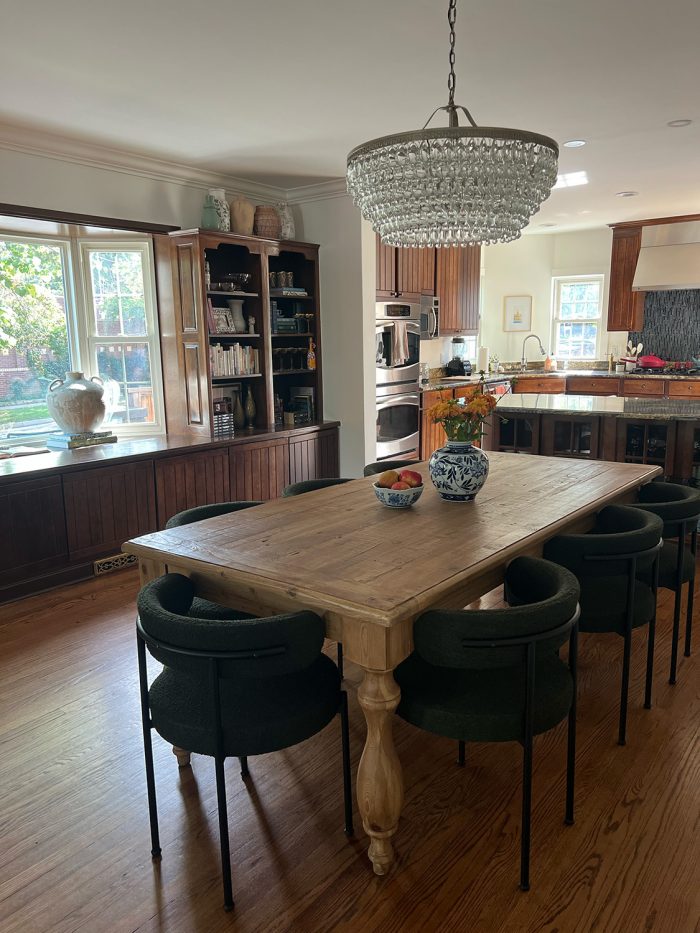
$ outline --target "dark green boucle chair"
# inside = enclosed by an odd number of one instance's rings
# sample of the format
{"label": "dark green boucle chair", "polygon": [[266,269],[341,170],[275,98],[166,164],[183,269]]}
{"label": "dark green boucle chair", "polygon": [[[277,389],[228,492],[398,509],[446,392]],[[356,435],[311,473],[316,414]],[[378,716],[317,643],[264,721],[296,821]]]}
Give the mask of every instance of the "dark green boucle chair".
{"label": "dark green boucle chair", "polygon": [[[544,547],[544,557],[564,566],[575,574],[581,586],[579,631],[594,633],[616,633],[624,638],[618,741],[621,746],[625,744],[632,635],[633,629],[648,625],[647,663],[644,707],[651,708],[651,702],[656,610],[656,589],[663,523],[656,515],[628,506],[608,506],[597,515],[594,528],[587,534],[558,536],[550,540]],[[643,574],[649,582],[637,579],[637,574]]]}
{"label": "dark green boucle chair", "polygon": [[[153,857],[161,856],[150,729],[154,728],[167,742],[215,758],[215,763],[225,909],[233,908],[224,765],[226,757],[240,757],[243,777],[248,777],[247,757],[285,749],[318,733],[340,712],[341,724],[346,834],[353,832],[349,758],[347,700],[336,665],[322,651],[324,628],[322,618],[309,611],[258,619],[237,619],[233,613],[225,620],[196,618],[190,614],[194,595],[193,582],[180,574],[167,574],[145,585],[138,597],[137,641],[144,743]],[[148,688],[146,649],[165,667]]]}
{"label": "dark green boucle chair", "polygon": [[[172,516],[166,523],[166,529],[172,529],[211,518],[232,513],[262,504],[262,501],[246,500],[209,504],[191,508],[180,512]],[[190,614],[199,618],[224,619],[231,617],[231,609],[198,597],[193,598]],[[237,618],[253,618],[254,616],[236,610]]]}
{"label": "dark green boucle chair", "polygon": [[419,461],[415,460],[392,460],[380,461],[368,464],[364,468],[363,475],[366,477],[373,475],[380,474],[385,471],[390,470],[400,471],[401,469],[415,467]]}
{"label": "dark green boucle chair", "polygon": [[325,488],[353,481],[351,478],[326,478],[320,479],[302,481],[289,485],[283,489],[282,497],[292,497]]}
{"label": "dark green boucle chair", "polygon": [[[459,764],[464,765],[465,742],[520,741],[524,749],[520,886],[524,891],[529,889],[532,758],[533,736],[551,729],[568,716],[566,823],[573,823],[575,752],[577,626],[579,586],[574,575],[563,568],[537,558],[519,557],[510,564],[506,572],[507,591],[516,606],[502,610],[427,611],[414,622],[414,651],[393,673],[402,693],[397,713],[407,721],[430,732],[459,741]],[[558,656],[558,649],[569,639],[568,667]]]}
{"label": "dark green boucle chair", "polygon": [[[659,560],[659,586],[673,591],[675,595],[670,673],[669,683],[675,684],[676,680],[682,592],[683,584],[688,583],[684,655],[690,657],[694,588],[697,550],[698,524],[700,517],[700,491],[690,487],[664,482],[654,482],[640,488],[637,508],[653,513],[663,520],[663,533],[664,543]],[[686,544],[690,534],[690,547]]]}

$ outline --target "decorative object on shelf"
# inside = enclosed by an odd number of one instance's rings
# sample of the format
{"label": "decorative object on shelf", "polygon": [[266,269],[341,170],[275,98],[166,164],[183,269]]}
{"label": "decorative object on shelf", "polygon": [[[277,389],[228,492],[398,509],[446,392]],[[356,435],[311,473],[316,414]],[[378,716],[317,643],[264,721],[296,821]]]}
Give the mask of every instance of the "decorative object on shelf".
{"label": "decorative object on shelf", "polygon": [[241,397],[242,391],[240,384],[233,387],[235,398],[232,408],[233,408],[233,421],[235,428],[241,429],[246,425],[246,417]]}
{"label": "decorative object on shelf", "polygon": [[287,202],[282,201],[277,203],[276,207],[281,221],[280,239],[285,240],[293,240],[295,236],[295,224],[292,212],[291,207]]}
{"label": "decorative object on shelf", "polygon": [[216,208],[215,201],[212,195],[208,193],[205,197],[203,205],[201,219],[200,223],[202,228],[215,230],[219,230],[219,216]]}
{"label": "decorative object on shelf", "polygon": [[94,376],[89,379],[85,378],[83,372],[75,371],[67,371],[64,379],[55,379],[49,386],[46,398],[49,414],[66,435],[94,433],[104,420],[106,409],[103,400],[104,390],[102,380],[99,376]]}
{"label": "decorative object on shelf", "polygon": [[244,299],[227,299],[227,304],[231,312],[231,319],[234,332],[239,333],[245,333],[246,328],[246,324],[242,308],[243,310]]}
{"label": "decorative object on shelf", "polygon": [[256,325],[255,319],[252,315],[248,317],[248,333],[251,335],[255,335],[256,331],[255,329]]}
{"label": "decorative object on shelf", "polygon": [[529,332],[532,328],[532,296],[504,296],[504,319],[503,330],[506,332]]}
{"label": "decorative object on shelf", "polygon": [[218,222],[216,227],[219,231],[226,232],[230,232],[230,213],[229,206],[226,199],[224,188],[209,189],[208,194],[213,200],[214,206],[216,211]]}
{"label": "decorative object on shelf", "polygon": [[255,425],[256,411],[256,407],[250,386],[248,386],[246,395],[245,408],[245,423],[247,428],[252,429]]}
{"label": "decorative object on shelf", "polygon": [[117,437],[110,431],[105,431],[101,432],[87,432],[75,434],[65,433],[59,433],[50,435],[46,442],[46,446],[51,450],[69,450],[109,443],[117,443]]}
{"label": "decorative object on shelf", "polygon": [[244,292],[249,285],[251,278],[250,273],[238,273],[228,272],[221,275],[219,286],[219,290],[223,291]]}
{"label": "decorative object on shelf", "polygon": [[[456,79],[454,68],[456,0],[449,0],[450,62],[447,105],[436,109],[421,130],[394,134],[367,142],[350,151],[347,162],[347,187],[355,203],[386,245],[400,247],[433,247],[505,242],[516,239],[550,192],[557,178],[558,146],[554,139],[522,130],[478,126],[467,109],[454,103]],[[448,112],[448,128],[426,128],[439,109]],[[459,109],[467,116],[470,126],[459,126]]]}
{"label": "decorative object on shelf", "polygon": [[497,399],[484,391],[484,383],[482,379],[464,400],[451,399],[439,402],[428,410],[428,414],[432,421],[442,425],[447,436],[447,445],[434,451],[429,460],[429,470],[432,481],[441,497],[450,501],[469,501],[475,498],[487,479],[489,467],[488,456],[474,442],[480,440],[483,432],[483,422],[497,404]]}
{"label": "decorative object on shelf", "polygon": [[220,335],[235,334],[235,329],[231,311],[226,308],[212,307],[209,325],[210,334]]}
{"label": "decorative object on shelf", "polygon": [[207,291],[211,290],[211,275],[209,262],[205,260],[205,287]]}
{"label": "decorative object on shelf", "polygon": [[282,399],[278,393],[274,393],[274,420],[276,426],[282,426],[284,422],[284,408]]}
{"label": "decorative object on shelf", "polygon": [[280,239],[281,224],[280,217],[275,207],[267,205],[259,205],[255,208],[254,231],[256,236],[272,239]]}
{"label": "decorative object on shelf", "polygon": [[313,338],[309,336],[309,341],[308,350],[307,354],[306,359],[307,368],[312,371],[316,370],[316,356],[314,348]]}
{"label": "decorative object on shelf", "polygon": [[248,236],[252,236],[254,228],[255,207],[245,196],[239,196],[230,203],[230,219],[232,232],[239,235]]}

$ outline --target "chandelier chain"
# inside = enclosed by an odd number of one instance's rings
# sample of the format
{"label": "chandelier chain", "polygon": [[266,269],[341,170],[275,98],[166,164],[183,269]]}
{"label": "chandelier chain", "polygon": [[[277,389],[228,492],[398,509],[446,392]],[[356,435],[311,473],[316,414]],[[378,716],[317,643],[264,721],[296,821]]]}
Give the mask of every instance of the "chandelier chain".
{"label": "chandelier chain", "polygon": [[456,59],[455,52],[455,33],[456,11],[456,0],[449,0],[448,13],[448,21],[450,32],[450,46],[449,59],[450,69],[448,79],[448,87],[449,101],[448,106],[453,107],[454,101],[456,84],[455,63]]}

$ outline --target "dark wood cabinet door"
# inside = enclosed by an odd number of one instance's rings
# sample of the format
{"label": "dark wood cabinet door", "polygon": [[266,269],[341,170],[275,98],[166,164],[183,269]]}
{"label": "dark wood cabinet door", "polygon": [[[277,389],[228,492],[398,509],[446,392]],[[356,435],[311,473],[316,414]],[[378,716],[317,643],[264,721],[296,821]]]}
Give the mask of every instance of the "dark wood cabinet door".
{"label": "dark wood cabinet door", "polygon": [[338,432],[334,430],[314,433],[290,439],[289,452],[290,482],[293,483],[305,480],[325,478],[338,478],[339,471]]}
{"label": "dark wood cabinet door", "polygon": [[457,248],[442,248],[437,250],[435,279],[436,283],[436,293],[440,300],[440,334],[458,333],[463,334],[477,334],[479,325],[480,275],[480,246]]}
{"label": "dark wood cabinet door", "polygon": [[376,233],[376,289],[378,299],[388,299],[396,296],[397,287],[396,276],[396,248],[383,245],[380,238]]}
{"label": "dark wood cabinet door", "polygon": [[435,249],[422,248],[402,248],[397,250],[397,289],[403,298],[411,297],[416,299],[423,295],[431,296],[435,294]]}
{"label": "dark wood cabinet door", "polygon": [[289,484],[290,471],[289,464],[289,445],[286,437],[277,440],[253,443],[232,447],[230,451],[230,476],[231,498],[235,500],[267,500],[279,497],[285,486]]}
{"label": "dark wood cabinet door", "polygon": [[430,408],[438,402],[443,400],[447,400],[453,397],[453,390],[448,389],[444,390],[430,390],[421,392],[420,452],[420,460],[427,460],[433,452],[443,446],[447,439],[442,425],[433,423],[428,414]]}
{"label": "dark wood cabinet door", "polygon": [[71,561],[86,560],[121,552],[123,543],[128,539],[157,530],[153,461],[148,460],[68,473],[63,476],[63,486],[68,544]]}
{"label": "dark wood cabinet door", "polygon": [[616,461],[623,462],[651,464],[661,466],[665,477],[674,476],[676,448],[676,422],[658,422],[618,418],[616,421]]}
{"label": "dark wood cabinet door", "polygon": [[600,419],[596,417],[568,417],[564,415],[545,414],[541,416],[539,453],[546,456],[558,456],[582,459],[597,459],[599,450]]}
{"label": "dark wood cabinet door", "polygon": [[168,519],[178,512],[201,505],[230,500],[229,449],[224,447],[207,451],[193,452],[183,455],[156,460],[155,471],[158,528],[163,528]]}
{"label": "dark wood cabinet door", "polygon": [[0,578],[0,586],[6,586],[65,566],[68,561],[68,552],[61,481],[59,476],[7,483],[0,487]]}
{"label": "dark wood cabinet door", "polygon": [[644,304],[645,293],[631,291],[641,244],[642,226],[629,227],[615,228],[613,232],[608,310],[608,331],[640,331],[643,326]]}

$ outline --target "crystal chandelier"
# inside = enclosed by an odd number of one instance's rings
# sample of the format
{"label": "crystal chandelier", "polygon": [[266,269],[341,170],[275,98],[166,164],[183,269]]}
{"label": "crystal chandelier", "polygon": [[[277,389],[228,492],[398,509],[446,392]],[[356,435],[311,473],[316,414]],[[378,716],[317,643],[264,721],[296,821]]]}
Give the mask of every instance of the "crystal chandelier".
{"label": "crystal chandelier", "polygon": [[[455,36],[456,0],[449,0],[448,19],[450,34],[448,105],[436,108],[422,129],[374,139],[351,150],[347,162],[347,188],[355,203],[386,245],[401,247],[461,246],[475,243],[492,244],[516,239],[550,192],[557,176],[558,144],[547,136],[514,129],[478,126],[467,109],[455,103]],[[439,110],[447,111],[450,126],[443,128],[426,128]],[[458,111],[462,110],[471,125],[459,126]]]}

